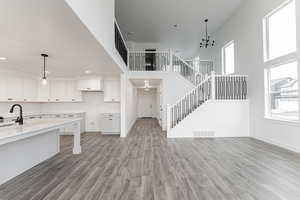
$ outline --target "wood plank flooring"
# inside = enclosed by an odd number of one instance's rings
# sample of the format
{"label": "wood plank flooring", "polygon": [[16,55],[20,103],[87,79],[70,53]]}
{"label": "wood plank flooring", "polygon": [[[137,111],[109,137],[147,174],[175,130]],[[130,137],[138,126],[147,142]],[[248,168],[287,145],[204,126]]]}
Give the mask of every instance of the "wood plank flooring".
{"label": "wood plank flooring", "polygon": [[156,120],[145,119],[137,121],[129,136],[125,139],[114,136],[105,136],[95,133],[83,134],[82,139],[83,154],[79,155],[72,155],[72,136],[66,136],[62,137],[61,153],[0,186],[0,200],[123,200],[228,200],[300,200],[300,155],[250,138],[212,139],[166,139],[165,135],[161,130]]}

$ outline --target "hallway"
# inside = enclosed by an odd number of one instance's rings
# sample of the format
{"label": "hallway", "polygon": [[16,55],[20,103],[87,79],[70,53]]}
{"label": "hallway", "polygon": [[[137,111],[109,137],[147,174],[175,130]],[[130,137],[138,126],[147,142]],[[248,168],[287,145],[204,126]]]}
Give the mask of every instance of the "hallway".
{"label": "hallway", "polygon": [[249,200],[254,199],[268,200],[293,199],[300,199],[300,155],[253,139],[243,138],[217,139],[177,139],[167,140],[155,119],[143,119],[136,122],[129,136],[125,139],[114,136],[104,136],[97,133],[84,134],[82,140],[83,154],[75,156],[71,154],[72,144],[72,138],[68,136],[62,136],[62,152],[10,181],[0,187],[0,200],[36,200],[40,199],[57,200],[92,200],[96,199],[109,200],[117,199],[124,200],[200,200],[207,199],[214,200],[226,199],[230,200],[235,199]]}

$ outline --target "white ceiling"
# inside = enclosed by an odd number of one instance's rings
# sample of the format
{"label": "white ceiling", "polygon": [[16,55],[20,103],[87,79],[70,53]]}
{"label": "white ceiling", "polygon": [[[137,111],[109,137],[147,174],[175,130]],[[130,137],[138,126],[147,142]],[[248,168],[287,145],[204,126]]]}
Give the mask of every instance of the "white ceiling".
{"label": "white ceiling", "polygon": [[47,60],[47,68],[51,73],[52,76],[78,76],[83,75],[85,70],[91,70],[95,75],[103,74],[112,75],[120,72],[120,69],[113,62],[103,48],[81,22],[63,0],[2,0],[0,8],[0,57],[7,57],[7,61],[0,61],[0,69],[13,69],[40,75],[42,67],[42,61],[41,53],[48,53],[49,57]]}
{"label": "white ceiling", "polygon": [[[204,19],[209,18],[209,29],[210,33],[216,31],[234,12],[239,6],[241,2],[246,0],[116,0],[116,17],[124,34],[130,32],[134,33],[128,38],[131,40],[136,42],[161,43],[174,49],[183,52],[182,56],[187,57],[193,56],[199,49],[199,44],[205,31]],[[172,26],[176,24],[180,25],[177,29]]]}

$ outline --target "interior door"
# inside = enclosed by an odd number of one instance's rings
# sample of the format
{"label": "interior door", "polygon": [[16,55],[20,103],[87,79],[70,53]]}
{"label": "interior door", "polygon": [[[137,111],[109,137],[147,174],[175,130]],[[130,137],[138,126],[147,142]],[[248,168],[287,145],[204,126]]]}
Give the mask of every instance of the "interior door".
{"label": "interior door", "polygon": [[146,91],[142,89],[138,91],[138,113],[140,118],[151,118],[156,117],[155,113],[156,107],[156,91],[154,90]]}

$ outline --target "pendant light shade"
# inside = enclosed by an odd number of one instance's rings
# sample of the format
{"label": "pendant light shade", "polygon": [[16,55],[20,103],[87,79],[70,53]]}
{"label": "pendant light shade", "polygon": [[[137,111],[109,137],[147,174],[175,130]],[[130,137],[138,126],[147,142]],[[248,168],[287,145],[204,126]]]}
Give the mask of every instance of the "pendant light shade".
{"label": "pendant light shade", "polygon": [[41,54],[41,55],[43,58],[43,73],[42,80],[42,84],[45,85],[47,84],[46,69],[46,57],[48,57],[48,55],[46,54]]}

